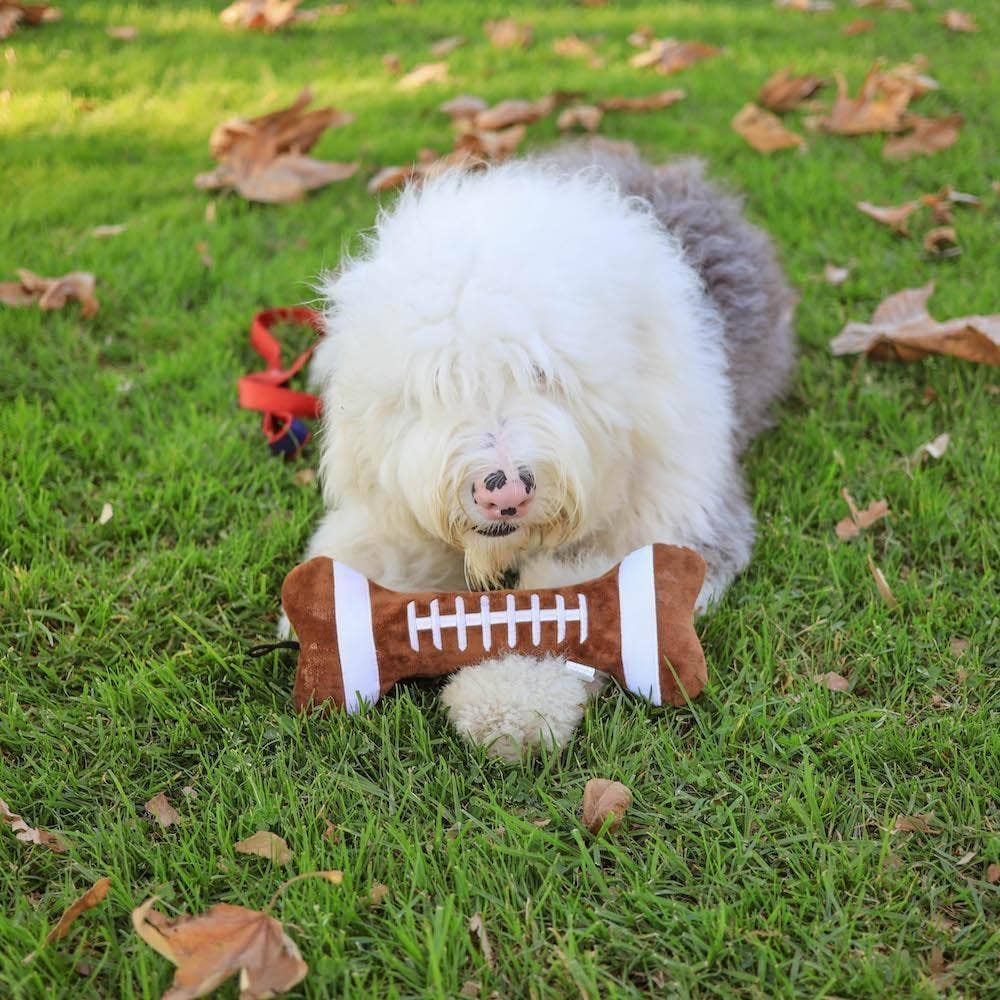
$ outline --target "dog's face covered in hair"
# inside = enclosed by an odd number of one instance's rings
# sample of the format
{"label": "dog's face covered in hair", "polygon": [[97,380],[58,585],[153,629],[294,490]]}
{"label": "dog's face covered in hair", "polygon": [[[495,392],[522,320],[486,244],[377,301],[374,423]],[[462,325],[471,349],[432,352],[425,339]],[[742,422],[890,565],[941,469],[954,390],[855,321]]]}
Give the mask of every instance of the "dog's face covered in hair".
{"label": "dog's face covered in hair", "polygon": [[[418,191],[408,191],[379,221],[364,253],[327,281],[326,337],[316,352],[313,373],[325,393],[321,469],[327,503],[363,507],[385,540],[436,539],[462,554],[470,586],[494,586],[529,553],[566,546],[603,531],[624,536],[641,502],[630,490],[637,469],[667,442],[677,461],[658,459],[658,482],[644,506],[692,502],[702,476],[714,477],[727,457],[728,408],[710,315],[703,314],[697,278],[647,211],[623,200],[607,180],[549,176],[535,165],[502,166],[486,175],[446,175]],[[675,365],[663,347],[665,330],[682,346],[684,363]]]}

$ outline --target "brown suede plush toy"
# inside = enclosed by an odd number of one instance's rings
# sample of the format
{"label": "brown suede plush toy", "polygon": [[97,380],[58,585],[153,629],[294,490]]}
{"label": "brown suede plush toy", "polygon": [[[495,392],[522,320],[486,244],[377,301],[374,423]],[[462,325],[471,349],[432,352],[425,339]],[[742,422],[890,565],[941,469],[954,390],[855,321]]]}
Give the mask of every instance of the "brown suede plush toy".
{"label": "brown suede plush toy", "polygon": [[442,676],[501,653],[555,654],[584,667],[608,673],[624,687],[656,704],[682,705],[699,694],[707,681],[705,658],[693,624],[693,609],[706,571],[703,559],[690,549],[656,543],[633,552],[601,577],[579,585],[534,591],[397,593],[377,585],[345,565],[321,556],[292,569],[284,582],[281,601],[301,645],[293,696],[297,710],[328,702],[353,713],[364,702],[374,703],[400,680]]}

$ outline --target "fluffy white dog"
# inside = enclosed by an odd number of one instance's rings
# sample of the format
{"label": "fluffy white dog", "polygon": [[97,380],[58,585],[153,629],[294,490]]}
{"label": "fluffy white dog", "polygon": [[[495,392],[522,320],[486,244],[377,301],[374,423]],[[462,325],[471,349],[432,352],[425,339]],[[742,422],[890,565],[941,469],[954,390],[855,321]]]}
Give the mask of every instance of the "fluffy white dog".
{"label": "fluffy white dog", "polygon": [[[452,172],[403,195],[379,220],[360,258],[349,261],[325,282],[327,335],[315,353],[312,372],[325,400],[319,469],[327,510],[306,553],[337,558],[391,589],[492,587],[516,573],[523,588],[573,584],[603,572],[633,549],[655,540],[692,546],[710,566],[699,608],[716,598],[748,560],[755,531],[738,457],[767,419],[767,407],[784,386],[793,360],[792,298],[767,237],[743,219],[739,203],[708,184],[693,160],[651,168],[628,148],[597,142],[474,173]],[[574,730],[593,689],[555,660],[509,656],[455,674],[442,697],[458,730],[509,760],[541,742],[562,746]]]}

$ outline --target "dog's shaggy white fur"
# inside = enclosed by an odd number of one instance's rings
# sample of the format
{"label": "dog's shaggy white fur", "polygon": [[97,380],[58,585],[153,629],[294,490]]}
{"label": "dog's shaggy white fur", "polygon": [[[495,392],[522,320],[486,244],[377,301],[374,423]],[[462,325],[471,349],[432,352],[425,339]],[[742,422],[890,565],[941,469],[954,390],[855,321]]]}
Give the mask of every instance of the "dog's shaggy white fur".
{"label": "dog's shaggy white fur", "polygon": [[[710,564],[700,608],[718,596],[749,557],[754,529],[739,463],[740,451],[766,420],[766,408],[784,383],[792,361],[791,298],[766,237],[742,219],[738,203],[707,185],[695,164],[650,168],[628,151],[600,145],[572,148],[476,174],[452,173],[402,195],[393,209],[381,215],[363,255],[347,264],[325,284],[327,335],[315,353],[312,371],[325,400],[319,468],[327,509],[306,554],[333,556],[392,589],[461,589],[494,585],[513,568],[525,588],[570,584],[603,572],[634,548],[658,540],[699,549]],[[561,661],[509,656],[455,674],[442,697],[458,730],[511,760],[538,743],[564,744],[578,723],[588,695],[595,689],[567,671]],[[531,470],[531,503],[498,533],[476,496],[477,483],[496,470]]]}

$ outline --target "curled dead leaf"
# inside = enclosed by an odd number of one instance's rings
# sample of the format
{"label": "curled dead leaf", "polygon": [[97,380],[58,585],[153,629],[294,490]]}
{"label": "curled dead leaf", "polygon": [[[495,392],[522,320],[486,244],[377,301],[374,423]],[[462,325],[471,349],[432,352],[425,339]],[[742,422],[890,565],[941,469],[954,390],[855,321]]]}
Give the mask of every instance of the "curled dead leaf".
{"label": "curled dead leaf", "polygon": [[161,792],[154,796],[144,804],[147,813],[158,821],[161,826],[165,828],[181,822],[181,816],[170,803],[165,793]]}
{"label": "curled dead leaf", "polygon": [[68,849],[67,845],[61,837],[54,833],[29,826],[20,815],[12,813],[5,801],[0,798],[0,820],[8,825],[14,833],[17,840],[45,847],[56,853],[63,853]]}
{"label": "curled dead leaf", "polygon": [[899,603],[889,586],[884,575],[879,567],[875,564],[870,552],[867,558],[868,564],[879,594],[885,602],[890,608],[895,609],[899,607]]}
{"label": "curled dead leaf", "polygon": [[603,830],[608,833],[614,833],[618,828],[626,811],[632,803],[632,794],[628,787],[621,783],[607,779],[591,778],[585,785],[582,802],[582,823],[593,834],[597,835]]}
{"label": "curled dead leaf", "polygon": [[531,124],[553,111],[557,102],[553,96],[547,96],[534,101],[514,99],[502,101],[494,106],[479,111],[473,118],[474,129],[492,131],[519,124]]}
{"label": "curled dead leaf", "polygon": [[858,135],[879,132],[896,132],[904,128],[904,115],[911,100],[936,83],[920,76],[912,67],[898,67],[893,70],[883,71],[881,62],[875,62],[863,81],[857,97],[850,96],[845,78],[841,73],[836,73],[837,95],[828,115],[820,120],[820,125],[829,132],[846,135]]}
{"label": "curled dead leaf", "polygon": [[697,41],[681,41],[673,38],[653,39],[647,50],[633,56],[629,61],[631,66],[638,68],[653,67],[659,74],[668,75],[681,71],[700,61],[718,56],[722,51],[718,47]]}
{"label": "curled dead leaf", "polygon": [[164,994],[164,1000],[186,1000],[207,994],[233,975],[240,974],[241,997],[245,1000],[262,1000],[288,990],[303,979],[309,968],[278,920],[268,914],[229,904],[217,904],[200,916],[182,914],[171,920],[153,908],[158,899],[154,896],[132,912],[133,926],[144,942],[177,966],[172,988]]}
{"label": "curled dead leaf", "polygon": [[945,452],[950,442],[950,435],[947,433],[943,433],[932,440],[920,446],[914,454],[913,459],[919,463],[925,456],[936,460],[941,458]]}
{"label": "curled dead leaf", "polygon": [[879,360],[892,359],[906,361],[916,360],[933,353],[951,355],[968,360],[1000,366],[1000,314],[962,317],[942,322],[935,321],[927,311],[926,304],[934,289],[933,281],[922,288],[906,289],[887,298],[875,310],[871,323],[848,323],[830,344],[833,354],[865,353]]}
{"label": "curled dead leaf", "polygon": [[491,44],[498,48],[525,48],[531,44],[533,37],[533,31],[530,25],[519,22],[513,18],[505,18],[498,20],[489,20],[484,23],[484,30]]}
{"label": "curled dead leaf", "polygon": [[820,77],[810,74],[799,76],[793,75],[789,69],[783,68],[771,76],[762,86],[758,95],[759,102],[770,110],[778,112],[793,110],[818,91],[825,84]]}
{"label": "curled dead leaf", "polygon": [[935,829],[931,824],[934,818],[933,813],[910,815],[898,815],[895,821],[893,833],[908,832],[935,834],[940,833],[940,829]]}
{"label": "curled dead leaf", "polygon": [[89,318],[96,314],[100,307],[95,295],[96,278],[90,272],[72,272],[59,277],[49,278],[40,276],[26,269],[17,269],[19,282],[0,283],[0,304],[15,306],[37,305],[41,310],[53,310],[62,308],[70,299],[80,301],[82,317]]}
{"label": "curled dead leaf", "polygon": [[941,226],[930,229],[923,237],[923,247],[930,253],[938,255],[944,255],[956,252],[958,248],[957,231],[951,226]]}
{"label": "curled dead leaf", "polygon": [[286,841],[281,837],[269,831],[258,831],[251,836],[236,843],[233,848],[239,853],[254,855],[262,857],[279,865],[286,865],[292,860],[292,853]]}
{"label": "curled dead leaf", "polygon": [[557,119],[557,129],[566,130],[579,127],[592,132],[596,130],[600,124],[604,113],[601,108],[593,105],[572,105],[562,110]]}
{"label": "curled dead leaf", "polygon": [[896,232],[902,235],[906,235],[908,231],[908,218],[921,207],[921,203],[917,201],[909,202],[896,206],[878,206],[866,201],[856,202],[856,207],[865,214],[877,221],[888,226]]}
{"label": "curled dead leaf", "polygon": [[964,117],[956,114],[938,118],[932,118],[909,115],[904,120],[906,128],[912,126],[912,130],[905,135],[893,136],[886,140],[883,150],[884,158],[892,160],[906,160],[918,155],[930,155],[948,148],[958,140]]}
{"label": "curled dead leaf", "polygon": [[481,913],[477,912],[470,919],[468,925],[469,930],[477,939],[485,961],[491,969],[495,967],[495,960],[489,936]]}
{"label": "curled dead leaf", "polygon": [[886,500],[873,501],[865,510],[859,510],[852,496],[846,488],[842,488],[841,494],[849,509],[849,516],[841,520],[835,527],[835,532],[838,538],[843,541],[849,540],[857,536],[862,531],[889,514],[889,508]]}
{"label": "curled dead leaf", "polygon": [[48,4],[28,4],[6,0],[0,4],[0,40],[8,38],[20,24],[35,25],[57,21],[61,19],[62,15],[61,10]]}
{"label": "curled dead leaf", "polygon": [[460,95],[440,105],[439,110],[453,120],[465,120],[474,121],[476,115],[486,110],[489,106],[486,101],[475,95]]}
{"label": "curled dead leaf", "polygon": [[840,674],[832,671],[815,675],[813,681],[833,692],[847,692],[850,688],[850,682]]}
{"label": "curled dead leaf", "polygon": [[978,32],[980,29],[972,14],[955,9],[950,9],[941,17],[940,21],[948,30],[958,33],[971,33]]}
{"label": "curled dead leaf", "polygon": [[51,929],[44,940],[48,944],[63,938],[68,934],[71,925],[82,913],[97,906],[105,899],[111,883],[111,877],[104,877],[99,879],[81,896],[76,899],[62,914],[56,926]]}
{"label": "curled dead leaf", "polygon": [[805,141],[803,137],[787,129],[778,117],[771,112],[763,109],[752,103],[747,103],[732,120],[731,127],[754,148],[760,152],[767,154],[777,150],[805,146]]}

